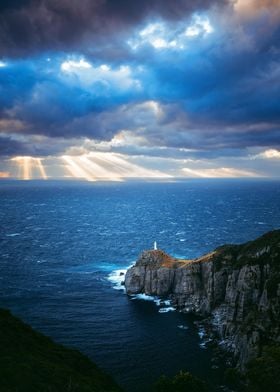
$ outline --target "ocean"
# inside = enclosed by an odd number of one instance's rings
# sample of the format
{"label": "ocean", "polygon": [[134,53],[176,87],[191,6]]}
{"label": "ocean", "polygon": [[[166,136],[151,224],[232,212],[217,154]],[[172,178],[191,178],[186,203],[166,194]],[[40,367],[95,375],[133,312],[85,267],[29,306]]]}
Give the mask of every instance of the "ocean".
{"label": "ocean", "polygon": [[173,182],[146,182],[100,183],[44,181],[0,181],[0,306],[8,309],[38,330],[51,337],[57,342],[79,349],[110,374],[129,392],[140,392],[149,391],[151,385],[161,374],[172,375],[182,369],[188,369],[198,376],[215,381],[215,371],[213,367],[213,354],[203,340],[203,334],[196,328],[191,317],[175,311],[166,303],[147,297],[129,298],[120,283],[123,277],[120,273],[133,263],[143,250],[151,249],[155,240],[159,248],[176,257],[189,258],[197,257],[225,243],[241,243],[255,238],[270,230],[280,228],[280,182],[267,180],[208,180],[204,179]]}

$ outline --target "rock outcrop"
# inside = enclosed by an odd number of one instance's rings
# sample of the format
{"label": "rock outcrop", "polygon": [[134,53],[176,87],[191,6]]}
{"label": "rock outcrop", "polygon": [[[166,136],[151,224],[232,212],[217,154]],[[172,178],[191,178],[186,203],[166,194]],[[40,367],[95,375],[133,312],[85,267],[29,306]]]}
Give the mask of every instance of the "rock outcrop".
{"label": "rock outcrop", "polygon": [[143,293],[163,297],[169,297],[177,308],[186,312],[191,312],[204,317],[210,317],[212,325],[227,348],[232,351],[239,367],[243,369],[247,362],[260,354],[263,346],[271,342],[280,342],[280,230],[275,230],[264,235],[256,240],[240,245],[225,245],[200,258],[192,260],[179,260],[171,257],[160,250],[145,251],[139,258],[134,266],[127,271],[125,278],[125,285],[127,294]]}

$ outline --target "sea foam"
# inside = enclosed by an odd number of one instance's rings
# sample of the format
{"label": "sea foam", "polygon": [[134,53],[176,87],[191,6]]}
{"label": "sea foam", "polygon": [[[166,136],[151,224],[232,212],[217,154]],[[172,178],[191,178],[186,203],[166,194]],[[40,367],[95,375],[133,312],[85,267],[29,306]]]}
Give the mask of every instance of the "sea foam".
{"label": "sea foam", "polygon": [[137,299],[139,300],[152,301],[156,303],[157,303],[158,299],[155,297],[144,294],[138,294],[131,296],[132,301],[133,300]]}
{"label": "sea foam", "polygon": [[113,288],[117,290],[125,290],[125,287],[123,283],[124,281],[125,274],[127,270],[128,269],[117,269],[119,270],[115,270],[110,273],[107,278],[112,284],[113,282]]}
{"label": "sea foam", "polygon": [[[131,300],[142,300],[146,301],[153,302],[157,305],[156,306],[160,307],[159,312],[160,313],[165,313],[177,310],[175,308],[171,306],[171,301],[162,299],[156,296],[153,296],[142,293],[139,294],[131,295],[130,296]],[[113,289],[125,291],[124,280],[127,269],[129,268],[134,264],[129,265],[126,269],[120,269],[112,271],[107,277],[108,281],[110,281],[113,285]]]}
{"label": "sea foam", "polygon": [[189,328],[187,326],[183,325],[179,325],[177,326],[179,329],[186,330]]}
{"label": "sea foam", "polygon": [[10,234],[6,234],[6,237],[14,237],[19,236],[22,234],[20,233],[12,233]]}
{"label": "sea foam", "polygon": [[159,309],[159,313],[165,313],[177,310],[173,307],[171,306],[169,307],[161,308]]}

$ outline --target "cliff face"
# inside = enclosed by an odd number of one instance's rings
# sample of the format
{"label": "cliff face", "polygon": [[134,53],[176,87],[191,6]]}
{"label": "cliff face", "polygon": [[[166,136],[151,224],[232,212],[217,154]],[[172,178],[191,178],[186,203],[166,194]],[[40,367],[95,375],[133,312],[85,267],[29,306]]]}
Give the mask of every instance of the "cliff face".
{"label": "cliff face", "polygon": [[127,271],[125,278],[125,286],[128,294],[143,293],[171,298],[173,303],[177,308],[186,312],[191,312],[206,317],[211,317],[211,322],[228,349],[232,351],[241,369],[251,359],[259,355],[263,345],[272,342],[280,342],[280,229],[268,233],[254,241],[239,245],[225,245],[198,259],[192,260],[179,260],[172,258],[160,250],[147,251],[142,254],[134,266]]}

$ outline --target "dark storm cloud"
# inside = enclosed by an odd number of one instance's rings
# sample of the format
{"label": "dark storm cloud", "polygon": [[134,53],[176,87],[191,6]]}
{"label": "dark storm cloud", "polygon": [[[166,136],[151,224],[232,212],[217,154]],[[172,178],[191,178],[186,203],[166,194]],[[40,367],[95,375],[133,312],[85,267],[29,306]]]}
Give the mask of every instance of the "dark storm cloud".
{"label": "dark storm cloud", "polygon": [[[130,144],[111,147],[127,154],[174,156],[179,148],[200,150],[188,155],[194,159],[205,158],[214,159],[219,156],[239,156],[246,147],[268,147],[279,148],[280,116],[280,61],[280,25],[272,10],[248,19],[236,16],[230,6],[217,9],[210,8],[207,13],[213,26],[213,33],[191,37],[183,50],[164,49],[158,50],[148,42],[141,43],[137,49],[129,48],[127,41],[130,36],[137,39],[139,31],[157,16],[165,26],[167,37],[193,23],[191,14],[213,5],[214,1],[88,1],[2,1],[0,9],[0,48],[6,66],[0,66],[0,132],[10,135],[0,140],[2,155],[48,155],[60,153],[72,143],[79,144],[85,137],[107,142],[125,129],[137,139],[134,146]],[[72,70],[64,72],[61,66],[65,61]],[[184,157],[186,151],[177,152],[179,158]],[[26,135],[26,140],[20,140],[19,135]],[[45,138],[36,140],[35,135]],[[221,0],[219,4],[227,3]],[[23,55],[24,59],[16,57]],[[82,58],[84,63],[79,65]]]}
{"label": "dark storm cloud", "polygon": [[21,156],[44,157],[48,156],[61,155],[68,148],[76,144],[82,143],[81,141],[76,139],[71,139],[57,138],[55,143],[47,137],[38,138],[31,135],[25,135],[25,137],[18,137],[18,135],[11,135],[2,134],[0,137],[0,157],[5,158],[10,158],[16,156]]}
{"label": "dark storm cloud", "polygon": [[[85,86],[83,81],[79,80],[77,74],[65,73],[60,69],[63,59],[59,57],[51,65],[44,59],[21,60],[4,67],[0,67],[0,132],[30,134],[69,138],[86,136],[98,139],[109,140],[118,130],[118,118],[115,126],[107,124],[107,111],[112,112],[114,108],[135,99],[142,97],[142,93],[136,90],[129,75],[124,75],[124,83],[128,80],[128,86],[120,89],[118,85],[111,85],[105,81],[95,80],[91,81],[89,86]],[[122,77],[121,69],[117,68],[110,73],[109,77],[117,80]],[[96,70],[92,69],[90,77],[94,77]]]}
{"label": "dark storm cloud", "polygon": [[7,11],[7,10],[18,9],[28,5],[31,3],[31,0],[4,0],[0,2],[0,12]]}
{"label": "dark storm cloud", "polygon": [[2,56],[28,55],[35,52],[58,50],[69,51],[83,48],[88,52],[94,52],[98,46],[105,42],[108,46],[108,39],[115,39],[115,36],[128,29],[151,16],[163,17],[171,20],[184,18],[194,11],[205,9],[214,4],[224,4],[227,0],[196,0],[192,1],[184,0],[169,1],[163,0],[143,0],[139,1],[123,0],[48,0],[12,1],[1,1],[0,14],[0,49]]}
{"label": "dark storm cloud", "polygon": [[8,136],[4,136],[0,135],[0,156],[8,157],[16,155],[28,155],[28,146],[27,146],[23,143],[19,141],[15,140]]}

